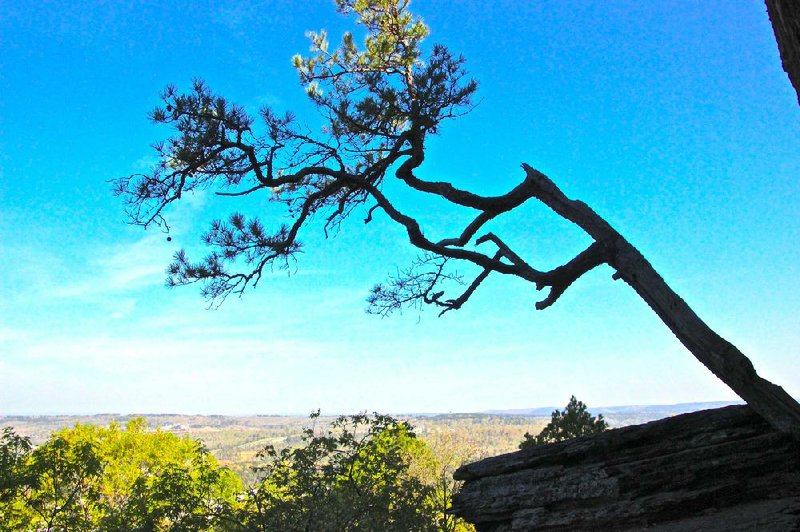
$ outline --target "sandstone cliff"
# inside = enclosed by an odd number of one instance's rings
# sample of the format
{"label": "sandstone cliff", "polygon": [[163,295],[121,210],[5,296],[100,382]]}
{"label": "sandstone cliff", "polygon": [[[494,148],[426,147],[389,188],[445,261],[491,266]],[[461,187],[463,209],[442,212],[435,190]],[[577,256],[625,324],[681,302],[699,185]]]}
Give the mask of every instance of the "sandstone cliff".
{"label": "sandstone cliff", "polygon": [[461,467],[455,477],[466,483],[454,502],[452,512],[477,525],[480,532],[496,532],[516,530],[646,530],[661,531],[690,530],[722,531],[745,530],[800,530],[800,444],[789,436],[776,432],[747,406],[733,406],[677,416],[641,425],[626,427],[591,436],[491,458]]}

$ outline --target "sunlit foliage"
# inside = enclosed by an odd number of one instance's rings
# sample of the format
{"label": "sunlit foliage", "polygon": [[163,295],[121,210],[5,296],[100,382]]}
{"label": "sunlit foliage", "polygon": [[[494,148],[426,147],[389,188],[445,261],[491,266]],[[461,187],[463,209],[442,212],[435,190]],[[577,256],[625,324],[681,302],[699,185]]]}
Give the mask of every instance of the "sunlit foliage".
{"label": "sunlit foliage", "polygon": [[388,416],[363,414],[335,419],[330,426],[318,428],[319,413],[313,415],[298,445],[278,450],[269,444],[260,454],[260,464],[255,468],[256,482],[247,488],[235,474],[220,465],[198,442],[159,431],[148,431],[143,418],[133,418],[124,429],[115,423],[107,427],[84,424],[54,432],[46,442],[34,449],[29,440],[6,428],[0,440],[0,530],[84,530],[145,531],[170,530],[252,531],[334,530],[469,531],[473,528],[446,513],[456,486],[451,471],[468,458],[455,444],[448,454],[416,437],[410,424]]}
{"label": "sunlit foliage", "polygon": [[[436,459],[423,441],[417,438],[409,424],[388,416],[360,414],[337,419],[322,431],[313,426],[305,429],[300,446],[279,451],[268,445],[261,454],[263,463],[258,469],[262,476],[261,481],[249,492],[241,521],[249,530],[371,530],[393,531],[457,530],[455,520],[444,513],[450,503],[438,504],[439,488],[433,475]],[[318,413],[311,416],[312,422],[317,419]]]}
{"label": "sunlit foliage", "polygon": [[89,530],[134,530],[211,529],[222,509],[235,502],[235,496],[242,488],[236,476],[219,466],[214,458],[197,442],[159,431],[148,432],[143,420],[136,418],[123,429],[115,423],[108,427],[80,425],[54,433],[42,446],[32,449],[28,441],[7,429],[0,443],[0,462],[13,464],[4,469],[0,495],[0,529]]}

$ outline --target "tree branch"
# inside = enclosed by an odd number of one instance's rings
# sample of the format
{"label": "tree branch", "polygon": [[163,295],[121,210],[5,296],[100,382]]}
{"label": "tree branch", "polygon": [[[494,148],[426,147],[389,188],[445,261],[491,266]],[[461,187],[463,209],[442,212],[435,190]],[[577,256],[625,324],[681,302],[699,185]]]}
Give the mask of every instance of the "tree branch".
{"label": "tree branch", "polygon": [[543,275],[544,279],[536,283],[537,291],[547,286],[551,287],[547,297],[535,305],[537,310],[542,310],[554,304],[570,285],[586,273],[598,266],[608,261],[607,251],[601,243],[594,242],[585,250],[567,263],[548,272]]}
{"label": "tree branch", "polygon": [[[213,299],[244,291],[247,286],[257,284],[265,267],[293,257],[301,250],[297,235],[319,213],[324,233],[336,228],[358,208],[374,199],[363,220],[368,223],[378,208],[406,231],[409,242],[425,255],[389,282],[388,287],[376,286],[368,301],[381,315],[408,305],[430,304],[448,311],[460,308],[492,272],[515,276],[550,292],[535,307],[540,310],[553,305],[578,278],[605,262],[615,270],[614,276],[628,283],[696,357],[779,430],[800,436],[800,406],[780,388],[760,378],[744,355],[710,329],[664,281],[644,257],[605,220],[583,202],[568,198],[548,176],[523,163],[524,179],[506,194],[485,196],[456,187],[450,182],[424,180],[415,174],[425,160],[425,141],[446,120],[470,111],[477,84],[464,78],[463,60],[437,44],[423,61],[419,44],[428,32],[424,24],[406,11],[407,2],[383,5],[341,0],[340,10],[355,13],[368,30],[364,50],[358,48],[348,33],[335,51],[329,51],[325,33],[312,34],[312,57],[295,56],[294,63],[307,94],[325,121],[322,140],[294,126],[291,114],[279,117],[266,107],[261,114],[267,134],[254,133],[254,122],[242,109],[211,93],[202,82],[195,82],[191,93],[179,96],[171,86],[163,94],[164,107],[153,111],[153,120],[173,126],[176,135],[155,147],[161,162],[148,174],[136,174],[114,181],[115,193],[125,196],[132,224],[164,224],[163,211],[187,191],[218,185],[220,196],[243,196],[271,186],[271,200],[283,203],[292,222],[268,234],[257,219],[234,215],[225,223],[216,220],[203,240],[213,249],[201,263],[190,263],[180,251],[169,271],[172,284],[204,283],[204,293]],[[534,268],[492,231],[476,239],[475,247],[491,241],[497,250],[489,255],[469,247],[469,243],[488,222],[535,197],[557,215],[579,226],[593,241],[581,254],[547,272]],[[408,190],[434,195],[446,202],[478,211],[458,236],[434,241],[427,237],[418,220],[401,211],[382,188],[389,169]],[[460,276],[444,269],[452,261],[466,261],[481,270],[462,294],[454,299],[443,300],[442,282],[461,282]]]}

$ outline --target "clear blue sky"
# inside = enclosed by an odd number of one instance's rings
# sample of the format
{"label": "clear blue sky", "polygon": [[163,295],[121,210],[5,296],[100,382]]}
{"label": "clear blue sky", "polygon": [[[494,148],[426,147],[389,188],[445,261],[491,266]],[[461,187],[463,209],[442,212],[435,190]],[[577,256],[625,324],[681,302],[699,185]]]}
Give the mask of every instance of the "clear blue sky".
{"label": "clear blue sky", "polygon": [[[290,56],[308,49],[304,31],[327,28],[333,40],[352,25],[327,2],[21,2],[5,3],[0,21],[0,414],[97,412],[306,413],[320,406],[325,411],[446,412],[565,404],[572,393],[592,406],[734,399],[733,395],[687,352],[628,286],[611,280],[611,270],[602,267],[579,281],[553,308],[537,313],[534,287],[507,279],[490,279],[463,310],[438,318],[432,310],[383,319],[363,314],[368,288],[415,256],[400,231],[381,220],[365,226],[356,218],[332,241],[312,230],[295,276],[276,274],[242,299],[231,298],[217,311],[208,311],[196,288],[165,289],[164,271],[176,247],[195,248],[210,218],[238,207],[208,195],[192,196],[170,214],[175,240],[125,225],[122,204],[111,195],[106,180],[144,170],[153,158],[149,145],[168,134],[145,119],[166,83],[188,88],[194,76],[254,112],[265,103],[318,124],[291,67]],[[481,105],[470,115],[447,125],[429,147],[424,174],[485,193],[505,192],[521,179],[523,160],[551,176],[571,196],[586,201],[634,243],[702,318],[751,357],[761,374],[800,396],[800,245],[800,107],[781,66],[764,5],[760,1],[716,2],[457,2],[418,0],[412,6],[432,29],[431,39],[464,54],[469,71],[480,83]],[[530,258],[551,267],[580,249],[586,238],[532,201],[495,228]],[[438,204],[400,198],[436,229],[458,226],[458,219]]]}

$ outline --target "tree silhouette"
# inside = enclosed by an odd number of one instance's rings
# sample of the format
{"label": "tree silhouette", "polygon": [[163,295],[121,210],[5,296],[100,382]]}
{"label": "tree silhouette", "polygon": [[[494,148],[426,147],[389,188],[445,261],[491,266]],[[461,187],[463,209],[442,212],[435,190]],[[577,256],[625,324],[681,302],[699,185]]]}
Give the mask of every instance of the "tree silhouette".
{"label": "tree silhouette", "polygon": [[774,0],[766,0],[766,4],[780,54],[784,70],[787,74],[798,96],[798,102],[800,102],[800,4],[794,1]]}
{"label": "tree silhouette", "polygon": [[550,422],[536,437],[527,432],[519,446],[520,449],[526,449],[538,445],[563,441],[586,435],[593,434],[606,430],[608,426],[601,414],[596,417],[591,415],[585,404],[573,395],[563,411],[556,410],[552,413]]}
{"label": "tree silhouette", "polygon": [[[212,188],[221,196],[248,196],[261,193],[285,207],[291,222],[269,229],[256,217],[233,212],[227,220],[215,220],[203,239],[211,250],[201,261],[191,260],[183,250],[177,252],[167,280],[171,286],[201,283],[203,294],[216,304],[257,284],[266,270],[288,266],[301,247],[299,236],[313,218],[322,219],[326,235],[357,211],[368,224],[379,212],[404,229],[410,243],[423,252],[417,261],[386,282],[374,287],[368,299],[370,312],[386,315],[404,306],[434,305],[443,313],[461,308],[490,274],[512,275],[547,292],[536,308],[549,308],[581,276],[604,263],[616,271],[612,276],[630,285],[695,357],[778,429],[800,437],[800,406],[783,389],[760,377],[744,354],[709,328],[660,276],[640,252],[587,204],[567,197],[550,178],[527,164],[522,164],[524,179],[506,194],[487,196],[458,188],[449,182],[424,179],[420,174],[428,138],[437,133],[442,123],[471,111],[477,83],[466,77],[463,58],[436,44],[424,55],[421,44],[429,30],[407,10],[409,0],[336,0],[341,14],[353,14],[368,33],[363,46],[357,46],[352,33],[345,34],[339,46],[332,49],[325,32],[310,34],[313,53],[309,57],[295,56],[294,65],[308,96],[326,123],[319,135],[298,124],[292,114],[279,115],[267,106],[260,111],[260,123],[198,80],[190,93],[182,94],[171,86],[163,93],[163,105],[152,112],[153,121],[171,125],[177,134],[156,146],[160,161],[151,171],[115,180],[115,192],[125,199],[132,224],[167,227],[164,210],[189,191]],[[498,235],[483,228],[490,221],[532,199],[539,200],[560,216],[584,230],[593,242],[569,261],[551,270],[537,269]],[[399,185],[409,192],[430,195],[472,212],[471,221],[445,238],[431,240],[419,221],[402,210],[394,193]],[[479,272],[462,286],[452,266],[463,262],[477,266]],[[384,186],[393,177],[392,187]]]}

